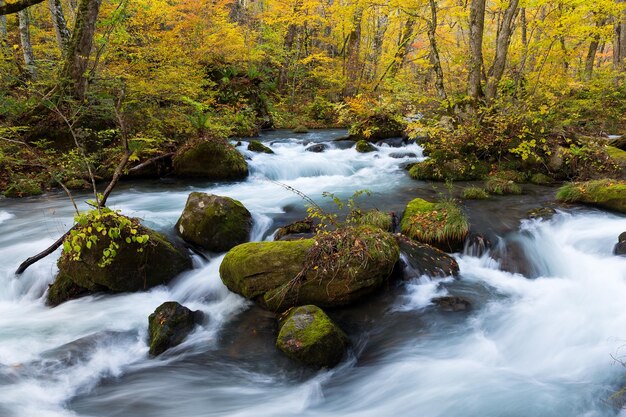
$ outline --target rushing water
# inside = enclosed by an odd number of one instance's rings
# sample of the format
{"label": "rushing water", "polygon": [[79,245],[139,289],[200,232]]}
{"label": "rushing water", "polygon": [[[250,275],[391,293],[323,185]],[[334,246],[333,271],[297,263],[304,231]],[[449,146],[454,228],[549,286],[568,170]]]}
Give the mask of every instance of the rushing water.
{"label": "rushing water", "polygon": [[[142,293],[85,297],[51,309],[44,305],[44,292],[56,273],[56,254],[34,265],[19,279],[12,274],[20,261],[48,246],[71,224],[71,210],[61,194],[16,201],[0,199],[0,416],[32,417],[65,416],[378,416],[618,416],[608,397],[622,384],[624,369],[614,361],[626,341],[626,258],[611,255],[618,234],[626,229],[626,218],[593,210],[565,210],[549,221],[522,221],[516,207],[547,200],[552,191],[530,188],[526,197],[467,205],[474,224],[502,236],[502,242],[515,241],[524,259],[513,259],[535,271],[532,278],[505,271],[488,253],[480,258],[458,254],[462,278],[434,281],[421,276],[360,305],[330,313],[351,336],[355,350],[335,370],[315,372],[302,368],[279,354],[273,346],[276,329],[273,316],[228,291],[219,280],[218,269],[223,253],[194,258],[195,268],[176,278],[170,285]],[[361,154],[332,141],[341,131],[323,131],[294,137],[282,131],[263,136],[276,155],[252,154],[239,147],[250,160],[251,176],[245,182],[222,184],[196,182],[162,181],[123,184],[110,201],[111,206],[143,219],[147,225],[168,233],[180,214],[189,192],[196,190],[234,197],[251,209],[255,223],[252,239],[268,239],[278,226],[304,215],[303,201],[276,181],[300,190],[327,207],[331,204],[319,196],[329,190],[344,198],[363,188],[374,193],[364,204],[398,212],[414,196],[436,194],[429,185],[409,180],[399,165],[422,158],[417,144],[398,149],[383,146],[373,154]],[[175,300],[205,313],[207,320],[184,343],[156,359],[147,358],[147,316],[164,301]],[[472,301],[470,313],[441,313],[429,303],[433,295],[457,294]],[[321,154],[303,151],[308,142],[326,142],[332,148]],[[415,154],[401,159],[391,157],[401,151]]]}

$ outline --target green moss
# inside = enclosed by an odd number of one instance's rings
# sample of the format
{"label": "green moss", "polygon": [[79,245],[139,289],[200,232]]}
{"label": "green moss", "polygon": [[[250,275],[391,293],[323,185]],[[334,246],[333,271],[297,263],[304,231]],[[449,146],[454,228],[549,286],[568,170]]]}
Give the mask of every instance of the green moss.
{"label": "green moss", "polygon": [[622,164],[626,163],[626,151],[624,151],[618,148],[611,146],[607,146],[606,148],[607,154],[617,162]]}
{"label": "green moss", "polygon": [[260,153],[274,154],[274,151],[260,142],[255,140],[251,141],[250,141],[247,149],[250,151]]}
{"label": "green moss", "polygon": [[274,240],[277,241],[288,235],[297,234],[303,234],[310,233],[314,232],[314,228],[313,221],[309,219],[304,220],[295,222],[283,227],[279,228],[274,237]]}
{"label": "green moss", "polygon": [[349,340],[343,331],[320,309],[312,304],[291,309],[281,317],[279,323],[280,329],[276,344],[278,348],[291,358],[313,367],[332,367],[341,361],[349,344]]}
{"label": "green moss", "polygon": [[200,177],[215,180],[233,180],[245,178],[248,174],[248,169],[247,164],[243,156],[231,145],[225,141],[221,140],[210,140],[206,139],[192,142],[179,150],[173,159],[173,164],[175,173],[180,176],[193,177]]}
{"label": "green moss", "polygon": [[356,148],[357,152],[362,153],[367,153],[376,151],[376,148],[368,142],[364,140],[361,140],[356,143]]}
{"label": "green moss", "polygon": [[490,175],[490,177],[513,182],[518,183],[523,183],[527,181],[527,175],[518,171],[514,170],[500,170]]}
{"label": "green moss", "polygon": [[379,210],[373,209],[375,210],[364,211],[366,212],[353,213],[348,219],[349,222],[355,225],[365,225],[379,228],[385,231],[390,231],[392,224],[392,218],[390,214]]}
{"label": "green moss", "polygon": [[472,187],[465,188],[463,191],[463,195],[462,195],[464,199],[473,200],[482,200],[489,199],[489,195],[487,191],[486,191],[482,188],[472,186]]}
{"label": "green moss", "polygon": [[605,179],[579,183],[569,183],[560,188],[557,193],[556,198],[561,201],[575,203],[575,202],[593,205],[621,212],[626,214],[626,181],[622,180],[616,180]]}
{"label": "green moss", "polygon": [[430,159],[413,165],[409,171],[409,175],[416,180],[449,181],[467,181],[481,179],[487,174],[488,168],[484,163],[476,162],[472,163],[462,161],[458,159],[440,161],[435,159]]}
{"label": "green moss", "polygon": [[460,249],[465,239],[469,233],[469,223],[466,217],[456,203],[450,202],[434,203],[418,198],[411,201],[407,206],[400,225],[402,233],[407,236],[420,242],[429,244],[441,249],[449,251]]}
{"label": "green moss", "polygon": [[11,182],[6,189],[3,194],[6,197],[14,198],[18,198],[39,195],[43,193],[43,191],[38,181],[28,178],[20,178]]}
{"label": "green moss", "polygon": [[293,130],[293,133],[300,134],[304,134],[309,133],[309,129],[306,126],[300,125]]}
{"label": "green moss", "polygon": [[539,185],[549,185],[553,183],[554,181],[552,178],[544,174],[540,173],[536,173],[531,176],[530,181],[532,184]]}
{"label": "green moss", "polygon": [[517,195],[522,194],[522,190],[520,186],[511,180],[491,176],[486,182],[485,187],[488,192],[492,194],[501,195]]}
{"label": "green moss", "polygon": [[72,281],[69,276],[60,273],[56,278],[53,284],[49,286],[47,294],[47,304],[50,306],[56,306],[66,301],[72,300],[89,293],[89,290],[81,287]]}

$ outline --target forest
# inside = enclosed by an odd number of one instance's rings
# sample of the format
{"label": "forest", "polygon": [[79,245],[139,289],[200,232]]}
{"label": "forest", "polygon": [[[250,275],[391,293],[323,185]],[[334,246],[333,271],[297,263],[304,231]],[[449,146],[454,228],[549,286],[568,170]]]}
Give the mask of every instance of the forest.
{"label": "forest", "polygon": [[626,408],[625,308],[626,278],[626,0],[0,0],[0,416],[30,417],[313,416],[407,416],[620,417]]}

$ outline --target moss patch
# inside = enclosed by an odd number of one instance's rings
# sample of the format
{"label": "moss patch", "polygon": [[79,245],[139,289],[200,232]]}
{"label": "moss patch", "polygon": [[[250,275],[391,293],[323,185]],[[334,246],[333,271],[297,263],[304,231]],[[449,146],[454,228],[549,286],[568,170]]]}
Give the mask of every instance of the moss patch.
{"label": "moss patch", "polygon": [[356,143],[356,151],[360,153],[368,153],[376,151],[376,148],[368,142],[364,140],[361,140]]}
{"label": "moss patch", "polygon": [[418,198],[410,202],[407,206],[401,222],[401,230],[404,235],[423,243],[429,244],[446,251],[453,251],[461,248],[465,239],[469,233],[469,223],[466,217],[458,206],[451,202],[432,203],[422,199]]}
{"label": "moss patch", "polygon": [[558,190],[556,197],[559,201],[574,203],[583,203],[621,212],[626,214],[626,181],[622,180],[617,180],[605,179],[579,183],[570,183],[565,185]]}
{"label": "moss patch", "polygon": [[606,150],[609,156],[615,160],[617,162],[621,164],[626,164],[626,151],[620,149],[612,146],[608,146],[607,145]]}
{"label": "moss patch", "polygon": [[297,126],[294,130],[293,128],[293,133],[300,134],[304,134],[309,133],[309,129],[306,126],[300,125],[301,126]]}
{"label": "moss patch", "polygon": [[532,184],[539,185],[549,185],[553,183],[554,181],[552,178],[547,175],[540,173],[535,173],[530,177],[530,181]]}
{"label": "moss patch", "polygon": [[473,186],[471,187],[465,188],[463,191],[462,197],[465,199],[470,200],[482,200],[489,199],[490,197],[488,192],[482,188]]}
{"label": "moss patch", "polygon": [[385,231],[391,231],[393,221],[392,216],[388,213],[375,209],[369,211],[354,213],[349,216],[348,221],[354,225],[365,226],[370,226],[379,228]]}
{"label": "moss patch", "polygon": [[487,174],[488,168],[485,164],[477,162],[473,163],[464,162],[458,159],[439,161],[432,159],[427,160],[413,165],[409,171],[409,175],[416,180],[449,181],[467,181],[481,179]]}
{"label": "moss patch", "polygon": [[258,153],[274,154],[274,151],[259,141],[253,140],[254,141],[250,141],[247,149],[250,151]]}
{"label": "moss patch", "polygon": [[231,180],[244,179],[248,174],[248,166],[243,156],[231,145],[225,141],[214,139],[204,139],[192,142],[180,149],[174,157],[173,162],[174,171],[177,175],[187,177],[199,177],[214,180]]}
{"label": "moss patch", "polygon": [[59,274],[55,280],[54,283],[49,286],[47,294],[47,304],[54,307],[64,302],[81,297],[90,293],[90,291],[74,283],[67,275]]}
{"label": "moss patch", "polygon": [[517,195],[522,194],[522,190],[520,186],[513,181],[508,179],[492,176],[486,181],[485,186],[486,189],[489,193],[499,195]]}

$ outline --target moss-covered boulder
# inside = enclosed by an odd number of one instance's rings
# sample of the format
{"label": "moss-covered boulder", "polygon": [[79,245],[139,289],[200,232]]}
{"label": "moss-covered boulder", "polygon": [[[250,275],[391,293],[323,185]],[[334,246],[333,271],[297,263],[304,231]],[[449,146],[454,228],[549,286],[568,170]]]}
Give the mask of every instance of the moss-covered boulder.
{"label": "moss-covered boulder", "polygon": [[247,149],[250,151],[258,153],[274,154],[274,151],[259,141],[255,140],[249,142]]}
{"label": "moss-covered boulder", "polygon": [[235,247],[226,255],[220,267],[220,274],[223,282],[230,290],[257,302],[267,309],[274,311],[282,311],[293,306],[309,304],[332,307],[349,304],[376,290],[390,275],[399,257],[399,248],[392,235],[377,228],[363,226],[356,228],[345,228],[311,239],[292,241],[262,242],[252,242]]}
{"label": "moss-covered boulder", "polygon": [[619,164],[626,164],[626,151],[623,150],[616,147],[611,146],[607,146],[606,149],[608,155]]}
{"label": "moss-covered boulder", "polygon": [[159,355],[168,349],[182,343],[187,336],[192,331],[194,327],[202,321],[203,315],[202,311],[193,311],[176,302],[165,302],[156,309],[148,318],[149,326],[148,330],[149,340],[149,351],[150,355],[155,356]]}
{"label": "moss-covered boulder", "polygon": [[556,196],[559,201],[574,203],[581,203],[616,211],[626,214],[626,181],[622,180],[617,180],[605,179],[603,180],[597,180],[579,183],[570,183],[565,185],[559,189]]}
{"label": "moss-covered boulder", "polygon": [[467,200],[483,200],[491,198],[489,194],[485,189],[475,186],[471,186],[464,189],[463,192],[462,197]]}
{"label": "moss-covered boulder", "polygon": [[385,231],[392,232],[397,221],[394,213],[388,213],[375,209],[371,210],[365,211],[358,211],[351,213],[348,219],[351,224],[363,226],[370,226],[379,228]]}
{"label": "moss-covered boulder", "polygon": [[361,140],[356,143],[356,151],[360,153],[368,153],[376,151],[376,149],[373,145],[368,142],[364,140]]}
{"label": "moss-covered boulder", "polygon": [[618,239],[618,243],[615,245],[614,250],[614,254],[617,255],[622,256],[626,256],[626,232],[624,232],[619,235]]}
{"label": "moss-covered boulder", "polygon": [[399,137],[403,136],[406,126],[402,116],[381,112],[376,114],[366,117],[352,125],[349,130],[349,135],[350,139],[355,141],[364,140],[371,142],[376,142],[385,139]]}
{"label": "moss-covered boulder", "polygon": [[73,230],[71,235],[67,237],[64,243],[64,250],[58,262],[59,272],[53,285],[54,291],[49,291],[49,302],[53,302],[54,293],[66,293],[70,282],[88,291],[124,292],[145,290],[155,286],[165,284],[177,275],[191,267],[191,259],[184,249],[176,247],[164,236],[141,225],[137,219],[123,218],[130,222],[128,227],[121,228],[118,216],[98,220],[98,225],[92,221],[81,224]]}
{"label": "moss-covered boulder", "polygon": [[202,139],[204,140],[193,141],[179,150],[173,158],[173,164],[174,172],[177,176],[204,178],[212,180],[235,180],[247,178],[248,172],[248,167],[243,155],[238,152],[232,145],[223,140],[211,139]]}
{"label": "moss-covered boulder", "polygon": [[309,129],[306,126],[300,125],[293,129],[293,133],[300,134],[304,134],[309,133]]}
{"label": "moss-covered boulder", "polygon": [[402,279],[407,280],[419,277],[425,275],[432,278],[439,277],[459,276],[459,266],[456,260],[444,252],[429,245],[413,241],[401,235],[396,235],[400,250],[403,256],[401,257],[402,269]]}
{"label": "moss-covered boulder", "polygon": [[485,182],[485,187],[488,192],[492,194],[499,195],[517,195],[522,194],[522,189],[517,183],[512,180],[496,176],[492,176]]}
{"label": "moss-covered boulder", "polygon": [[[289,236],[298,235],[298,237],[309,235],[315,232],[316,228],[312,219],[306,217],[306,219],[294,222],[288,225],[282,227],[277,230],[274,236],[274,240],[281,240]],[[310,238],[311,236],[307,236]]]}
{"label": "moss-covered boulder", "polygon": [[349,340],[345,334],[321,309],[313,305],[307,305],[291,309],[279,318],[279,331],[276,346],[289,357],[306,365],[317,368],[332,367],[339,363],[344,356],[349,345]]}
{"label": "moss-covered boulder", "polygon": [[59,275],[53,283],[49,287],[46,297],[46,304],[52,307],[58,306],[64,302],[84,296],[89,294],[91,292],[85,288],[81,287],[75,283],[66,275]]}
{"label": "moss-covered boulder", "polygon": [[475,162],[471,163],[457,159],[447,160],[441,160],[430,159],[414,164],[409,171],[409,175],[416,180],[445,181],[468,181],[481,179],[488,173],[488,166],[480,162]]}
{"label": "moss-covered boulder", "polygon": [[400,224],[402,233],[406,236],[417,241],[431,245],[447,252],[454,252],[462,249],[465,239],[469,233],[469,223],[466,217],[458,206],[451,202],[432,203],[422,199],[418,198],[411,201],[407,206]]}
{"label": "moss-covered boulder", "polygon": [[247,241],[252,227],[252,217],[249,211],[239,201],[226,197],[197,192],[193,192],[189,196],[184,210],[175,227],[180,236],[186,241],[211,251],[222,252]]}

